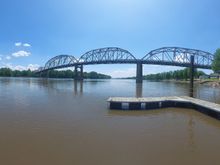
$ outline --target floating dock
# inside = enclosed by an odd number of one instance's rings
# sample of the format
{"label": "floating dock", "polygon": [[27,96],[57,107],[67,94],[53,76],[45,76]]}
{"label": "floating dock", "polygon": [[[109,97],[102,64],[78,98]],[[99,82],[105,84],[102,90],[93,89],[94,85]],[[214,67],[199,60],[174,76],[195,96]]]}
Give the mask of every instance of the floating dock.
{"label": "floating dock", "polygon": [[172,97],[146,97],[142,98],[124,97],[111,97],[107,100],[109,103],[109,107],[110,109],[129,110],[148,110],[166,108],[176,107],[177,108],[186,108],[193,109],[210,116],[220,120],[220,105],[210,102],[186,96],[174,96]]}

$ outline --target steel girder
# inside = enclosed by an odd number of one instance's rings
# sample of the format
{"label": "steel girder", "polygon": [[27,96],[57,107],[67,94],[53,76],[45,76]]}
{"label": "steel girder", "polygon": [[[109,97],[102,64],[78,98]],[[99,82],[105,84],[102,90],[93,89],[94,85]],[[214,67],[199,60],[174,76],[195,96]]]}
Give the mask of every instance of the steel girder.
{"label": "steel girder", "polygon": [[106,48],[102,48],[89,51],[84,54],[80,57],[78,62],[82,64],[97,64],[104,63],[102,64],[111,63],[130,63],[136,61],[136,58],[128,51],[120,48],[114,47],[108,47]]}
{"label": "steel girder", "polygon": [[77,59],[73,56],[69,55],[60,55],[56,56],[52,58],[47,62],[42,70],[50,70],[54,69],[67,67],[72,65],[72,66],[77,63]]}
{"label": "steel girder", "polygon": [[63,68],[80,65],[97,64],[127,63],[128,64],[132,63],[135,64],[140,63],[144,64],[167,65],[187,67],[191,66],[190,65],[190,56],[194,56],[194,67],[197,68],[211,69],[211,65],[214,58],[213,54],[204,51],[193,49],[184,48],[178,47],[164,47],[157,49],[151,51],[141,59],[137,59],[128,51],[120,48],[114,47],[107,47],[105,48],[95,49],[87,52],[81,56],[78,60],[73,56],[69,55],[62,55],[56,56],[52,58],[46,63],[44,67],[40,67],[37,72],[43,72],[49,70]]}
{"label": "steel girder", "polygon": [[194,63],[195,67],[202,68],[207,68],[207,69],[211,68],[211,65],[214,58],[214,56],[210,53],[204,51],[193,49],[184,48],[178,47],[164,47],[162,48],[156,49],[151,51],[141,59],[144,62],[142,63],[154,64],[165,65],[184,66],[189,66],[190,64],[190,56],[194,56]]}

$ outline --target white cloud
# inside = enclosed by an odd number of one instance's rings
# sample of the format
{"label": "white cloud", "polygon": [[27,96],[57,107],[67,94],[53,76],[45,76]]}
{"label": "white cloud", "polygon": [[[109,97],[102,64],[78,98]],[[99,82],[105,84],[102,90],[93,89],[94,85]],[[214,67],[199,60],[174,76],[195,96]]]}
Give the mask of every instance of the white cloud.
{"label": "white cloud", "polygon": [[37,64],[30,64],[26,66],[18,65],[15,66],[10,63],[5,63],[4,62],[3,67],[11,68],[10,69],[14,70],[18,70],[23,71],[21,70],[26,70],[30,69],[32,71],[36,70],[41,66]]}
{"label": "white cloud", "polygon": [[26,70],[26,67],[25,66],[17,65],[15,66],[14,66],[9,67],[13,70],[18,70],[23,71],[21,70]]}
{"label": "white cloud", "polygon": [[37,64],[29,64],[27,67],[27,69],[30,69],[31,71],[36,70],[41,66]]}
{"label": "white cloud", "polygon": [[165,72],[167,72],[171,71],[185,69],[182,67],[174,66],[170,66],[154,65],[143,65],[143,75],[154,74]]}
{"label": "white cloud", "polygon": [[127,77],[131,77],[136,75],[136,68],[127,68],[129,69],[121,70],[116,70],[109,74],[114,78],[118,78]]}
{"label": "white cloud", "polygon": [[31,53],[26,51],[21,50],[21,51],[16,52],[12,53],[12,56],[17,57],[26,57],[30,55],[31,55]]}
{"label": "white cloud", "polygon": [[1,56],[0,58],[0,62],[2,60]]}
{"label": "white cloud", "polygon": [[1,67],[11,68],[12,67],[11,63],[4,63],[3,61],[2,65],[4,65]]}
{"label": "white cloud", "polygon": [[[143,65],[143,75],[159,73],[163,72],[167,72],[169,71],[183,69],[182,67],[170,66],[151,65]],[[126,68],[123,68],[111,71],[102,72],[105,74],[111,75],[114,78],[132,77],[136,76],[136,67],[130,67]],[[92,70],[94,70],[93,68]]]}
{"label": "white cloud", "polygon": [[27,43],[17,42],[16,41],[15,46],[18,47],[22,46],[27,47],[31,47],[31,44]]}
{"label": "white cloud", "polygon": [[8,60],[12,59],[11,58],[11,56],[6,56],[5,58]]}
{"label": "white cloud", "polygon": [[20,42],[16,42],[15,45],[17,47],[19,47],[23,44]]}
{"label": "white cloud", "polygon": [[31,45],[27,43],[24,43],[23,46],[26,47],[31,47]]}

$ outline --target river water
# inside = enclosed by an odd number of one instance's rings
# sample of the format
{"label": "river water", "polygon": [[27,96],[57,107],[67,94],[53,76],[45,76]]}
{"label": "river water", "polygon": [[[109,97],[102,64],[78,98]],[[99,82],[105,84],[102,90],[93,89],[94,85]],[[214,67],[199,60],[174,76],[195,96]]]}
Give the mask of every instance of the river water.
{"label": "river water", "polygon": [[[5,165],[85,165],[90,164],[99,165],[144,165],[149,164],[154,165],[170,165],[174,164],[183,165],[188,164],[211,165],[219,165],[220,145],[220,121],[190,109],[177,109],[173,108],[147,111],[125,111],[109,110],[106,100],[111,96],[173,96],[188,95],[189,91],[188,84],[184,84],[171,82],[152,82],[144,81],[143,85],[136,85],[135,80],[85,80],[82,82],[75,82],[71,80],[46,79],[28,78],[0,78],[0,164]],[[195,97],[214,102],[220,103],[220,89],[201,85],[197,85],[194,90]]]}

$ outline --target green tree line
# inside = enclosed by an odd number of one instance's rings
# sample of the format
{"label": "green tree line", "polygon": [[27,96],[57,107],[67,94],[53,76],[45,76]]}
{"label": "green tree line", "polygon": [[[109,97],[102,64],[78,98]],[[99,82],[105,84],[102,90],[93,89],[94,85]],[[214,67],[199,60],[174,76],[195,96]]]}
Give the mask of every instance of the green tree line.
{"label": "green tree line", "polygon": [[[9,68],[0,68],[0,77],[40,77],[57,78],[75,78],[76,76],[74,71],[70,70],[64,70],[60,71],[56,70],[52,70],[44,73],[38,74],[36,72],[29,70],[25,70],[21,71],[17,70],[12,70]],[[83,74],[83,78],[88,79],[110,79],[111,77],[111,76],[103,74],[98,73],[93,71],[94,72],[88,72],[90,73],[84,72]]]}
{"label": "green tree line", "polygon": [[220,47],[219,50],[218,48],[214,54],[214,59],[212,65],[212,70],[215,72],[220,73]]}
{"label": "green tree line", "polygon": [[[186,80],[190,78],[190,72],[189,68],[184,68],[186,69],[173,71],[159,73],[155,74],[151,74],[143,76],[143,79],[150,80],[169,80],[173,79],[178,80]],[[197,78],[202,75],[206,75],[205,74],[204,72],[195,70],[194,77]]]}

